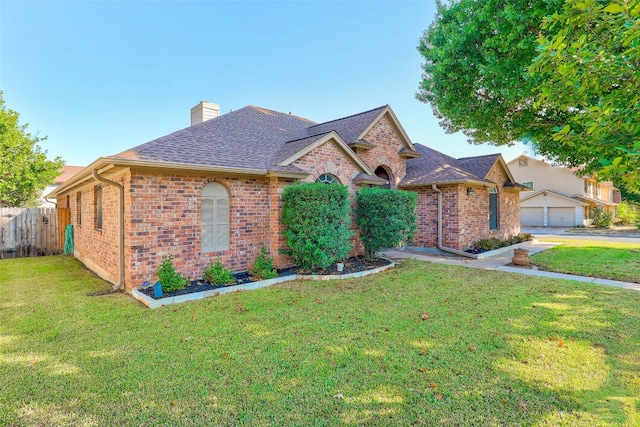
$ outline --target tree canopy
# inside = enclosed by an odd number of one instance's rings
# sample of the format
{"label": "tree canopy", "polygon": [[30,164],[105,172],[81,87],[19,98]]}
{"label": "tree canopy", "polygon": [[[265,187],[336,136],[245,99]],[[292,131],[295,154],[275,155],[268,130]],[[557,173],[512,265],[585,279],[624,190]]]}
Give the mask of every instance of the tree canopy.
{"label": "tree canopy", "polygon": [[638,66],[640,62],[638,0],[605,2],[590,0],[491,0],[485,1],[462,0],[447,4],[439,4],[436,19],[423,35],[418,48],[425,60],[423,77],[417,98],[431,104],[443,127],[451,132],[463,131],[474,144],[512,145],[515,141],[531,142],[538,153],[565,166],[584,166],[584,172],[596,172],[605,177],[618,177],[626,182],[628,188],[640,191],[640,171],[638,164],[640,123],[632,118],[639,113]]}
{"label": "tree canopy", "polygon": [[548,104],[570,112],[564,125],[555,128],[553,137],[539,143],[541,150],[554,160],[567,161],[572,165],[585,164],[588,171],[599,171],[603,176],[619,177],[628,190],[640,193],[640,1],[598,3],[594,0],[567,0],[562,10],[543,20],[541,28],[549,30],[554,36],[542,36],[538,39],[540,53],[533,61],[529,69],[531,74],[540,77],[539,93],[535,105],[543,110]]}
{"label": "tree canopy", "polygon": [[35,205],[42,191],[60,174],[63,162],[59,157],[52,161],[47,159],[46,151],[42,150],[38,143],[46,139],[37,136],[33,136],[27,132],[27,124],[19,125],[19,113],[5,107],[3,96],[0,91],[0,204],[11,206],[28,206]]}

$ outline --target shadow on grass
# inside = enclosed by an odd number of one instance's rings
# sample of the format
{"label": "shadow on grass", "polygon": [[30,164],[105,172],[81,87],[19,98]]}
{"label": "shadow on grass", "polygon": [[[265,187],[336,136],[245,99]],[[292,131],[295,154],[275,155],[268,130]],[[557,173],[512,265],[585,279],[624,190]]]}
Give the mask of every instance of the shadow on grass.
{"label": "shadow on grass", "polygon": [[[0,263],[0,297],[5,303],[0,310],[0,377],[9,379],[0,391],[0,424],[95,425],[239,425],[519,425],[523,424],[560,425],[617,424],[637,420],[638,376],[640,359],[638,306],[640,295],[624,290],[409,261],[395,270],[362,279],[333,282],[297,282],[149,311],[123,294],[94,298],[85,295],[109,287],[82,269],[73,260],[52,258],[47,261]],[[22,282],[24,269],[36,268],[49,285],[43,298],[39,286]]]}

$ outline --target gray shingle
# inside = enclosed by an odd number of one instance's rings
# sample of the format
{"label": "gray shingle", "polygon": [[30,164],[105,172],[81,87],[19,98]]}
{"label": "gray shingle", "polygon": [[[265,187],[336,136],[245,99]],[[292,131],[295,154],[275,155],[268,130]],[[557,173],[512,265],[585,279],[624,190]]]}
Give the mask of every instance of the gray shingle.
{"label": "gray shingle", "polygon": [[311,126],[308,129],[309,135],[328,132],[332,131],[336,131],[344,141],[348,144],[355,142],[362,133],[384,109],[389,106],[385,105],[371,110],[350,116]]}
{"label": "gray shingle", "polygon": [[[480,176],[465,166],[472,165],[477,172],[481,167],[475,167],[474,158],[468,158],[464,159],[463,164],[454,158],[420,144],[414,144],[417,152],[421,154],[421,157],[407,160],[407,173],[405,177],[398,186],[411,186],[474,181],[481,183],[490,183],[490,180],[485,179],[486,173]],[[482,161],[482,168],[486,164]]]}
{"label": "gray shingle", "polygon": [[115,156],[173,163],[265,170],[272,166],[272,159],[286,141],[298,138],[306,133],[306,129],[314,122],[294,116],[252,106],[248,106],[235,111],[156,139],[128,150]]}

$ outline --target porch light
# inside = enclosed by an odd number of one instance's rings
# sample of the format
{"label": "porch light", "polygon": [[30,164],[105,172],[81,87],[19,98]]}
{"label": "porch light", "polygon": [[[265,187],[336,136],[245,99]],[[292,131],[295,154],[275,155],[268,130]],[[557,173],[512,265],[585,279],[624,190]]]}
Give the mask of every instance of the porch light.
{"label": "porch light", "polygon": [[470,196],[475,194],[474,189],[470,187],[467,187],[466,192],[467,195]]}

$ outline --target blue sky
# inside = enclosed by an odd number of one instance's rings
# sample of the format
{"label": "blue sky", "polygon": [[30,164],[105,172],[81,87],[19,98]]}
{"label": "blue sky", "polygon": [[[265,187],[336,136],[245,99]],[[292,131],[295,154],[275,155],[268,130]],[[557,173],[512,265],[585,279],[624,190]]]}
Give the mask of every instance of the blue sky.
{"label": "blue sky", "polygon": [[306,117],[319,123],[390,104],[413,142],[424,144],[455,157],[502,152],[507,161],[532,148],[520,144],[512,148],[470,145],[463,134],[446,134],[432,113],[430,106],[414,99],[421,77],[421,58],[416,48],[422,33],[435,17],[435,1],[232,1],[61,1],[1,0],[0,5],[0,87],[7,107],[18,111],[31,133],[49,137],[41,144],[51,157],[60,156],[70,165],[86,165],[98,157],[116,153],[190,125],[190,108],[203,99],[220,105],[222,114],[250,104]]}

